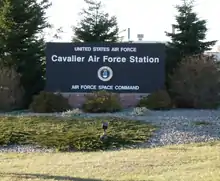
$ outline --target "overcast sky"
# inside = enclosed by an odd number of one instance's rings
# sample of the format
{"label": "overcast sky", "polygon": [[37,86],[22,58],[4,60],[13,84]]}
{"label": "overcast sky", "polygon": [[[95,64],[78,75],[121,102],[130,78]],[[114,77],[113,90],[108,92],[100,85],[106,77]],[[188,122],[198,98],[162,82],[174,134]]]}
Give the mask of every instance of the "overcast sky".
{"label": "overcast sky", "polygon": [[[131,28],[131,40],[137,40],[137,33],[144,34],[144,40],[149,41],[165,41],[169,40],[165,35],[164,31],[171,31],[171,24],[176,22],[174,17],[177,12],[174,6],[182,0],[103,0],[105,6],[105,10],[111,15],[116,15],[118,19],[119,26],[121,30]],[[49,21],[54,24],[56,28],[63,27],[64,32],[62,35],[61,41],[66,42],[70,42],[72,34],[71,26],[76,25],[79,18],[78,14],[85,4],[83,0],[52,0],[53,5],[48,11]],[[207,40],[218,40],[217,45],[220,45],[220,25],[219,21],[220,13],[220,0],[197,0],[195,10],[200,17],[207,20],[207,27],[209,30],[207,34]],[[125,40],[127,40],[127,31],[122,34],[126,37]],[[50,39],[48,36],[48,42]],[[216,47],[213,49],[216,50]]]}

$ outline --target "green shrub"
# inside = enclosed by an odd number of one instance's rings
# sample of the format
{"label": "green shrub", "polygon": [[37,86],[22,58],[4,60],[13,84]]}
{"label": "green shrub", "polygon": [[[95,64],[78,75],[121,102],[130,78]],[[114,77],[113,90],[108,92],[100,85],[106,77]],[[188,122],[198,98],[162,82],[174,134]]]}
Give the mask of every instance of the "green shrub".
{"label": "green shrub", "polygon": [[61,112],[66,111],[71,109],[71,107],[69,104],[67,99],[65,98],[60,94],[56,94],[48,92],[43,91],[38,95],[34,96],[33,101],[30,106],[30,108],[33,112],[40,113],[46,113]]}
{"label": "green shrub", "polygon": [[86,112],[96,113],[107,112],[116,112],[121,110],[121,106],[119,96],[116,94],[105,91],[99,91],[91,94],[85,95],[86,99],[84,104],[83,105],[83,110]]}
{"label": "green shrub", "polygon": [[[94,118],[90,119],[78,118],[65,119],[57,117],[47,117],[36,116],[32,117],[0,117],[0,145],[11,145],[15,144],[22,145],[26,144],[31,145],[39,146],[47,148],[54,148],[60,151],[93,151],[106,150],[110,148],[118,148],[122,147],[131,146],[147,141],[151,137],[153,132],[157,128],[152,125],[144,122],[124,119],[118,118]],[[109,127],[107,130],[107,139],[101,142],[100,137],[103,133],[102,125],[102,121],[109,122]]]}
{"label": "green shrub", "polygon": [[220,75],[219,66],[213,57],[204,55],[194,55],[196,56],[187,57],[182,60],[171,79],[170,84],[170,91],[172,98],[175,102],[176,106],[180,108],[214,108],[218,107],[220,100]]}
{"label": "green shrub", "polygon": [[168,92],[164,90],[161,90],[157,91],[153,93],[148,96],[142,98],[139,102],[137,106],[140,107],[145,107],[149,109],[155,110],[159,110],[168,109],[172,108],[172,102],[170,97],[168,93],[166,93]]}
{"label": "green shrub", "polygon": [[15,109],[19,109],[23,107],[23,101],[24,93],[25,93],[23,88],[20,84],[20,78],[21,78],[20,74],[17,73],[13,67],[10,68],[2,66],[0,68],[0,110],[7,111],[11,111]]}

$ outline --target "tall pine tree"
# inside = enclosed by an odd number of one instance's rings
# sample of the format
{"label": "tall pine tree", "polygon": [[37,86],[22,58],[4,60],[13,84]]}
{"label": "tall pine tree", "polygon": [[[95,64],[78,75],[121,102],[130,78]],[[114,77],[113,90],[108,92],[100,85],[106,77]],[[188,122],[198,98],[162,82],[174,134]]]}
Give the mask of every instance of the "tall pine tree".
{"label": "tall pine tree", "polygon": [[206,20],[202,20],[198,18],[198,16],[194,11],[193,13],[194,1],[192,0],[182,0],[182,4],[176,6],[177,12],[178,10],[178,14],[176,17],[176,23],[174,26],[176,32],[174,33],[170,33],[166,32],[166,35],[171,38],[171,42],[168,43],[167,48],[167,72],[168,74],[172,74],[173,70],[174,70],[181,59],[182,57],[197,54],[203,53],[208,50],[211,50],[212,46],[218,41],[204,41],[206,37],[207,29],[206,24]]}
{"label": "tall pine tree", "polygon": [[82,18],[78,25],[79,26],[74,27],[73,29],[74,35],[72,41],[75,42],[116,42],[120,40],[119,34],[119,30],[116,17],[114,16],[110,17],[108,13],[106,13],[102,10],[102,6],[101,2],[97,2],[96,0],[83,0],[87,3],[88,7],[87,9],[83,9],[81,13]]}
{"label": "tall pine tree", "polygon": [[50,27],[47,21],[46,14],[46,10],[51,4],[46,0],[1,0],[0,3],[0,63],[6,66],[15,66],[17,71],[17,72],[21,74],[21,83],[25,90],[25,101],[27,105],[29,104],[33,95],[37,93],[44,88],[44,73],[45,57],[44,53],[45,49],[45,45],[44,38],[40,36],[46,28]]}

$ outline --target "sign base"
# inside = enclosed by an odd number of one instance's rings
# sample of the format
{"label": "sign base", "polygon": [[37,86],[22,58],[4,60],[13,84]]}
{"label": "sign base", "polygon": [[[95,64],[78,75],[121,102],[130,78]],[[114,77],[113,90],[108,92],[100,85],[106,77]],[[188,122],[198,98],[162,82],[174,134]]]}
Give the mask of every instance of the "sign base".
{"label": "sign base", "polygon": [[[135,107],[141,98],[150,94],[146,93],[147,94],[130,93],[120,93],[119,95],[122,107],[125,108]],[[90,93],[61,93],[64,97],[68,99],[70,105],[74,108],[81,108],[83,104],[85,101],[85,95]]]}

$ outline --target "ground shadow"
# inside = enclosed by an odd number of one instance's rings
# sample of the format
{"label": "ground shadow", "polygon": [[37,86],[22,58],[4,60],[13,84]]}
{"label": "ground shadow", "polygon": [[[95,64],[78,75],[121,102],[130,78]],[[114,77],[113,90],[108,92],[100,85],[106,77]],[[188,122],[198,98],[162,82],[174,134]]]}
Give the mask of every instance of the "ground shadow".
{"label": "ground shadow", "polygon": [[58,181],[103,181],[99,179],[79,178],[67,176],[56,176],[45,174],[40,174],[24,173],[0,173],[0,177],[14,177],[24,179],[37,179],[35,178],[42,179],[52,179]]}
{"label": "ground shadow", "polygon": [[177,147],[178,148],[172,147],[174,148],[170,147],[172,148],[166,148],[166,149],[174,151],[188,151],[193,150],[189,148],[185,148]]}

